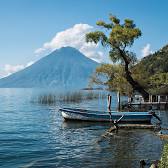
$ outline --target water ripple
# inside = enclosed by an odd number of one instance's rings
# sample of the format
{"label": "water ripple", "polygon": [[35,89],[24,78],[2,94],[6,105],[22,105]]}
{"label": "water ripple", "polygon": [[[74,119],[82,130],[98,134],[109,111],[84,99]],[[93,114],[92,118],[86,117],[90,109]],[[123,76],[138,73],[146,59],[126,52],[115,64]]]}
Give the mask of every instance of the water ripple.
{"label": "water ripple", "polygon": [[[50,106],[31,103],[32,97],[37,94],[41,94],[42,91],[29,89],[0,89],[0,147],[0,167],[6,168],[23,167],[21,168],[46,167],[61,167],[65,168],[78,167],[98,168],[105,167],[123,167],[134,168],[139,166],[139,160],[148,158],[151,159],[159,159],[163,143],[152,131],[133,130],[125,131],[120,130],[118,134],[113,135],[103,139],[102,136],[109,127],[108,124],[82,123],[63,122],[62,118],[58,110],[59,106]],[[85,101],[75,105],[81,108],[87,108],[102,109],[106,108],[106,100],[102,100],[102,102],[95,100],[86,101]],[[160,114],[165,123],[168,123],[168,113],[162,112]],[[113,107],[116,106],[114,102]]]}

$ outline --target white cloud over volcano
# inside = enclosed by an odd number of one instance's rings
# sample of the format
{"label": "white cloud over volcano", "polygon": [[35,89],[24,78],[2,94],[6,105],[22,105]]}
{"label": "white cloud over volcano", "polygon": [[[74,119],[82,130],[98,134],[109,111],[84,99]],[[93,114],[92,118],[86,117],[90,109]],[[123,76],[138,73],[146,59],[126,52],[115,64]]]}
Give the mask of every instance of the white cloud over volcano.
{"label": "white cloud over volcano", "polygon": [[35,54],[38,55],[45,54],[50,52],[56,49],[60,49],[59,48],[68,46],[73,47],[77,49],[85,55],[90,58],[99,62],[102,62],[103,58],[103,53],[99,47],[100,47],[97,43],[97,45],[93,43],[86,43],[85,38],[86,33],[87,33],[94,30],[95,29],[91,26],[87,24],[75,24],[74,26],[63,31],[56,33],[56,34],[51,40],[51,41],[44,43],[42,47],[35,50]]}

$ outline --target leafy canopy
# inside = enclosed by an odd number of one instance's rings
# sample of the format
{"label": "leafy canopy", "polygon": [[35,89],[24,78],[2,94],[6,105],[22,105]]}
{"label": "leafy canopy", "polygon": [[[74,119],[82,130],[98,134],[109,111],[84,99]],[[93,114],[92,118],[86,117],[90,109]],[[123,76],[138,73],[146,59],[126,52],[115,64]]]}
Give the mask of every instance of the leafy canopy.
{"label": "leafy canopy", "polygon": [[[115,62],[121,61],[121,63],[126,63],[128,64],[133,63],[137,60],[136,59],[135,55],[131,52],[127,50],[127,47],[131,47],[133,44],[135,39],[136,39],[141,36],[141,32],[139,28],[136,28],[136,26],[133,21],[134,20],[126,19],[125,19],[123,24],[121,23],[120,22],[120,21],[116,16],[110,15],[109,20],[111,21],[108,24],[103,21],[99,21],[98,20],[97,25],[104,28],[108,30],[109,35],[108,36],[105,34],[108,34],[101,31],[89,32],[91,33],[86,34],[86,41],[89,42],[93,42],[97,44],[99,42],[101,42],[102,45],[110,48],[109,55],[112,61]],[[125,57],[122,57],[121,55],[125,55]]]}
{"label": "leafy canopy", "polygon": [[132,88],[130,84],[127,81],[124,76],[124,71],[123,66],[119,65],[103,64],[100,65],[100,66],[96,68],[96,71],[92,74],[90,84],[103,85],[107,87],[109,91],[110,90],[112,91],[115,90],[119,91],[122,94],[126,94],[128,95],[132,93]]}

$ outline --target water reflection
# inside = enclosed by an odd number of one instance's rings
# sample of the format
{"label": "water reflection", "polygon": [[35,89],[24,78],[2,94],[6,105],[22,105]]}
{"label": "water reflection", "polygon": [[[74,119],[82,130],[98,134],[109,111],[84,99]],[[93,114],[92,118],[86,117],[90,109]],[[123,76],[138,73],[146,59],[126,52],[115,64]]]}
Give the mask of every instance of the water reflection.
{"label": "water reflection", "polygon": [[89,129],[94,128],[98,128],[102,127],[104,129],[106,127],[110,127],[111,125],[111,124],[107,122],[103,123],[93,122],[89,122],[81,121],[83,122],[77,121],[63,121],[62,124],[62,128],[65,129],[77,129],[81,128],[90,127],[87,129],[91,128]]}

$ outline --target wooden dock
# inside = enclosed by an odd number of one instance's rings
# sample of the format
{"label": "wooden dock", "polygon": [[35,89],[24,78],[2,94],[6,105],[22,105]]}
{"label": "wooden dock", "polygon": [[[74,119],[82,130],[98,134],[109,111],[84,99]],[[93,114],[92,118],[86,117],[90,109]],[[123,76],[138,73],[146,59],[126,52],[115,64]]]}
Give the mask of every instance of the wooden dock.
{"label": "wooden dock", "polygon": [[107,132],[109,132],[109,133],[114,131],[118,129],[145,129],[154,130],[156,127],[156,125],[150,124],[118,124],[116,128],[116,126],[112,126]]}
{"label": "wooden dock", "polygon": [[[118,124],[117,127],[115,125],[110,127],[105,133],[100,136],[104,138],[105,138],[109,136],[110,134],[110,136],[117,132],[121,129],[143,129],[154,130],[156,129],[156,125],[148,124]],[[101,142],[102,140],[102,138],[97,141],[97,142]]]}
{"label": "wooden dock", "polygon": [[128,102],[124,103],[121,105],[121,109],[124,110],[126,109],[132,111],[143,111],[150,110],[152,108],[154,110],[168,110],[168,95],[149,95],[149,97],[148,101],[145,101],[141,95],[136,95],[133,97],[128,97]]}
{"label": "wooden dock", "polygon": [[131,102],[133,103],[127,103],[124,108],[127,107],[125,108],[130,108],[132,110],[141,111],[146,110],[150,110],[152,108],[154,110],[168,110],[168,102],[143,102],[135,103]]}
{"label": "wooden dock", "polygon": [[150,124],[119,124],[118,127],[124,129],[155,129],[156,127],[156,125]]}
{"label": "wooden dock", "polygon": [[116,127],[117,126],[112,126],[106,133],[104,136],[110,135],[111,133],[116,131],[120,129],[145,129],[152,130],[156,130],[158,129],[158,133],[155,134],[160,137],[160,138],[164,140],[168,140],[168,134],[164,134],[160,133],[160,130],[168,130],[168,128],[160,128],[162,127],[158,128],[156,127],[158,126],[151,124],[120,124]]}

